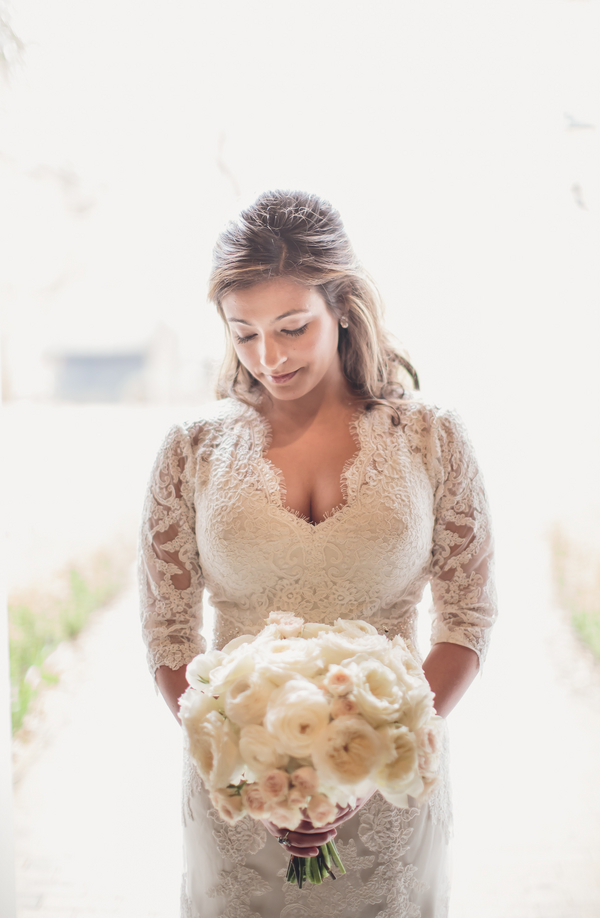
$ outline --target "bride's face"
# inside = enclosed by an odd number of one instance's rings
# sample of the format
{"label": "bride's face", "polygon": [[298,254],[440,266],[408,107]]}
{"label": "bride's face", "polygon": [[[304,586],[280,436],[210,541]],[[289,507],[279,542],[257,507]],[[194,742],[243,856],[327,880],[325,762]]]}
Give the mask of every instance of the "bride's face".
{"label": "bride's face", "polygon": [[304,396],[321,384],[338,384],[343,377],[338,352],[338,320],[329,310],[323,297],[315,288],[308,287],[288,278],[278,278],[226,294],[222,299],[222,308],[231,332],[235,350],[242,364],[266,389],[275,399],[290,400]]}

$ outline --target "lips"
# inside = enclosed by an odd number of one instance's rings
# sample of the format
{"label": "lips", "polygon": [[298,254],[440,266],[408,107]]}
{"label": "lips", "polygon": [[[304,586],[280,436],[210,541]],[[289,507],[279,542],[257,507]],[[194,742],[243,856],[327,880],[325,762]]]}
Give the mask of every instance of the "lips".
{"label": "lips", "polygon": [[294,370],[296,371],[282,375],[277,376],[271,375],[268,376],[269,381],[276,384],[280,384],[288,382],[290,380],[297,374],[298,370]]}

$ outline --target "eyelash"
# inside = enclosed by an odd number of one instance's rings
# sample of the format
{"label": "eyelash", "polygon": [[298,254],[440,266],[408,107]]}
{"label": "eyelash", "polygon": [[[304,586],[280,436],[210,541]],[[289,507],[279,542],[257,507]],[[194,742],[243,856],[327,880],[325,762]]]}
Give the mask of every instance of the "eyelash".
{"label": "eyelash", "polygon": [[[308,323],[303,326],[297,329],[292,330],[282,329],[282,333],[288,336],[293,337],[297,337],[303,334],[306,330],[308,326]],[[242,344],[246,343],[253,339],[256,335],[250,335],[242,337],[236,334],[235,336],[237,343]]]}

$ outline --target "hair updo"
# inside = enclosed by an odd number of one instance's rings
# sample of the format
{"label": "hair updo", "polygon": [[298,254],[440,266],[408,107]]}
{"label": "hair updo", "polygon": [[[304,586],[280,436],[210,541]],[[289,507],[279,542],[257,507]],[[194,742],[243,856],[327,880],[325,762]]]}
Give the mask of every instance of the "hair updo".
{"label": "hair updo", "polygon": [[[393,345],[382,321],[383,308],[378,290],[355,256],[339,214],[328,201],[304,192],[275,190],[264,193],[234,221],[230,222],[217,239],[209,283],[209,299],[214,302],[223,320],[222,298],[230,292],[280,277],[287,278],[317,289],[336,318],[346,317],[348,327],[340,327],[338,348],[343,372],[356,395],[370,408],[378,404],[390,406],[405,395],[404,383],[419,389],[417,373],[407,359]],[[261,384],[240,362],[234,349],[227,322],[227,350],[217,384],[217,398],[230,397],[255,405],[263,390]]]}

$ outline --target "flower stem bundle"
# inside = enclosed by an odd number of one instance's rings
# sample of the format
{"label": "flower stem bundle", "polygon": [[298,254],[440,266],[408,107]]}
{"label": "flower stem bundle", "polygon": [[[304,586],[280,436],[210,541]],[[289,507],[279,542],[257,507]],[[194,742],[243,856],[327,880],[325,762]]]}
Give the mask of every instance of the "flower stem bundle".
{"label": "flower stem bundle", "polygon": [[294,855],[290,856],[286,878],[288,882],[297,884],[300,889],[307,883],[320,885],[326,878],[337,879],[332,867],[335,866],[340,876],[346,873],[334,841],[332,840],[319,848],[319,855],[307,858],[303,858]]}

